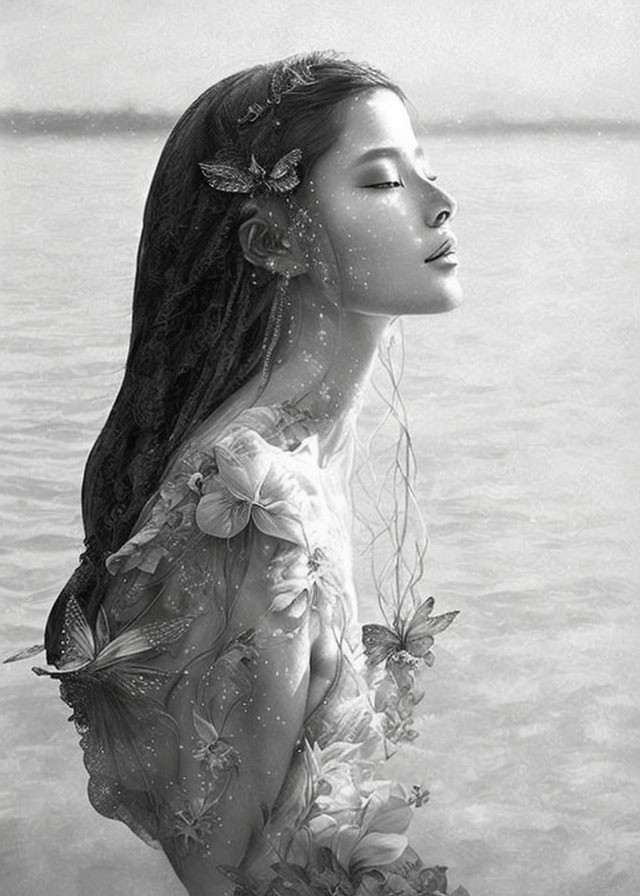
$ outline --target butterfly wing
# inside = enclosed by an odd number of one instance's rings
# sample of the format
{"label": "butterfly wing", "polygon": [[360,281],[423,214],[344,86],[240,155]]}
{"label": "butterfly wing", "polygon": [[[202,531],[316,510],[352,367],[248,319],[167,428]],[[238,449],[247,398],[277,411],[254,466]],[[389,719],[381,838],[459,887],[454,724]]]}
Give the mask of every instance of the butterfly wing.
{"label": "butterfly wing", "polygon": [[282,177],[286,174],[300,162],[302,158],[302,152],[300,148],[296,148],[283,155],[276,163],[270,173],[270,177],[274,179],[278,179]]}
{"label": "butterfly wing", "polygon": [[130,629],[110,641],[100,652],[93,663],[93,667],[96,671],[109,669],[121,661],[147,652],[151,650],[158,650],[179,640],[184,634],[192,621],[190,617],[183,617],[178,619],[154,622],[137,628]]}
{"label": "butterfly wing", "polygon": [[431,596],[421,604],[415,612],[404,633],[404,645],[407,651],[415,656],[423,658],[428,662],[429,651],[434,642],[434,636],[447,628],[458,614],[458,610],[435,617],[430,615],[434,605],[434,600]]}
{"label": "butterfly wing", "polygon": [[277,193],[285,193],[290,191],[296,187],[300,182],[296,169],[297,164],[302,160],[302,152],[299,148],[295,148],[278,160],[272,169],[269,176],[268,183],[271,190]]}
{"label": "butterfly wing", "polygon": [[411,622],[419,624],[428,620],[434,607],[435,601],[431,595],[416,609],[412,618]]}
{"label": "butterfly wing", "polygon": [[268,181],[271,191],[281,195],[292,191],[300,182],[300,178],[294,170],[277,179]]}
{"label": "butterfly wing", "polygon": [[210,187],[224,192],[241,193],[251,193],[255,186],[255,179],[248,171],[244,171],[232,163],[225,162],[211,163],[203,162],[198,165]]}
{"label": "butterfly wing", "polygon": [[16,653],[4,659],[2,663],[10,663],[22,660],[36,655],[42,652],[45,648],[43,644],[39,644],[26,648],[22,649]]}
{"label": "butterfly wing", "polygon": [[72,596],[68,601],[65,610],[65,614],[61,640],[61,654],[60,671],[76,670],[90,663],[95,657],[96,649],[94,635],[76,598]]}
{"label": "butterfly wing", "polygon": [[456,610],[434,617],[430,621],[429,626],[430,634],[434,635],[438,634],[448,628],[459,613],[460,612]]}
{"label": "butterfly wing", "polygon": [[402,647],[402,642],[399,635],[388,627],[377,624],[365,624],[362,630],[362,636],[367,665],[372,666],[378,665],[386,661],[394,652]]}

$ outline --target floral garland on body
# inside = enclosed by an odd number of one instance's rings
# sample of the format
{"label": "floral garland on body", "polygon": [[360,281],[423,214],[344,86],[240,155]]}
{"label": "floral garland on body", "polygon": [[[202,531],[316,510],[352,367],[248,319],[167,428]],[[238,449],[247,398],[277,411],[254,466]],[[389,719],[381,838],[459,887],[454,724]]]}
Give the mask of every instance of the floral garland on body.
{"label": "floral garland on body", "polygon": [[[183,459],[174,477],[163,485],[143,527],[106,562],[112,575],[126,575],[135,570],[151,576],[171,557],[167,545],[185,532],[196,532],[227,540],[250,526],[285,542],[268,573],[273,593],[269,613],[298,618],[313,604],[318,587],[330,594],[334,585],[325,547],[316,534],[326,530],[326,516],[317,481],[317,442],[311,437],[287,451],[270,444],[251,428],[234,424],[228,434],[223,433],[211,452],[193,451]],[[268,883],[260,884],[249,873],[225,867],[224,872],[235,884],[235,896],[287,896],[293,891],[300,896],[401,896],[405,894],[447,894],[446,868],[426,868],[409,848],[406,833],[413,811],[426,803],[429,795],[417,784],[409,794],[402,787],[374,779],[360,743],[333,742],[324,748],[307,742],[304,749],[305,796],[289,820],[288,830],[278,835],[277,856]],[[71,684],[99,697],[105,687],[121,701],[149,696],[145,684],[162,675],[146,664],[146,659],[180,640],[194,620],[189,617],[127,627],[126,631],[112,639],[103,612],[93,632],[73,597],[69,602],[60,667],[33,670]],[[418,667],[432,664],[434,636],[448,627],[457,613],[432,616],[433,598],[427,599],[407,622],[399,613],[390,627],[374,624],[363,626],[364,651],[376,709],[386,737],[393,742],[413,739],[412,711],[422,695],[415,689]],[[178,857],[204,848],[220,822],[215,808],[240,768],[240,754],[224,734],[224,721],[217,726],[202,706],[192,712],[196,739],[192,754],[203,770],[204,790],[200,795],[183,796],[183,805],[162,821],[160,833],[173,842]],[[248,669],[257,655],[253,631],[229,642],[209,668],[219,682],[225,675],[235,683],[237,696],[248,693]],[[467,896],[462,887],[451,896]],[[25,650],[11,660],[30,655]],[[259,417],[269,411],[253,409]]]}
{"label": "floral garland on body", "polygon": [[[178,547],[197,533],[227,541],[251,526],[285,543],[268,571],[273,596],[268,612],[296,621],[314,604],[319,587],[330,597],[336,589],[322,536],[328,521],[317,483],[317,442],[312,437],[284,451],[265,441],[254,429],[237,423],[224,432],[211,452],[193,451],[185,455],[174,476],[162,485],[143,525],[105,564],[114,577],[135,571],[150,576],[166,572]],[[266,849],[276,853],[266,884],[257,881],[248,869],[220,868],[235,885],[234,896],[373,896],[447,896],[446,867],[426,867],[409,847],[406,832],[414,810],[427,803],[428,793],[416,784],[410,793],[399,786],[372,778],[362,743],[334,742],[325,747],[304,743],[305,788],[287,829]],[[95,712],[108,703],[117,715],[116,724],[126,725],[128,700],[147,701],[168,726],[173,720],[149,695],[170,672],[155,670],[147,661],[178,642],[189,631],[194,615],[141,624],[143,612],[114,638],[102,610],[93,631],[73,596],[67,605],[60,664],[54,668],[34,668],[34,672],[54,678],[82,695],[83,712]],[[434,598],[418,601],[413,591],[422,574],[422,554],[419,550],[417,568],[388,598],[378,581],[379,602],[387,623],[363,625],[362,638],[367,674],[377,718],[388,742],[414,740],[413,712],[423,695],[416,682],[419,669],[433,665],[433,639],[454,621],[457,610],[433,617]],[[220,823],[216,807],[240,768],[240,753],[224,735],[224,720],[249,686],[248,670],[257,655],[255,632],[249,630],[225,645],[209,666],[208,674],[232,682],[236,697],[217,726],[203,705],[193,710],[195,745],[191,753],[202,769],[204,785],[200,795],[182,794],[182,804],[162,819],[158,835],[173,846],[178,857],[203,850]],[[299,186],[302,151],[296,147],[265,168],[252,154],[249,163],[228,147],[198,165],[208,185],[216,191],[250,196],[289,193]],[[293,61],[276,68],[264,103],[253,103],[237,123],[241,127],[274,115],[286,93],[314,80],[311,71]],[[38,644],[9,658],[6,662],[33,656],[45,648]],[[402,536],[396,545],[395,568],[407,570],[402,559]],[[401,471],[406,505],[413,494],[409,478]],[[273,409],[252,409],[253,419],[273,417]],[[76,718],[76,722],[91,732],[93,720]],[[448,896],[469,896],[461,886]],[[403,437],[409,436],[400,414]]]}

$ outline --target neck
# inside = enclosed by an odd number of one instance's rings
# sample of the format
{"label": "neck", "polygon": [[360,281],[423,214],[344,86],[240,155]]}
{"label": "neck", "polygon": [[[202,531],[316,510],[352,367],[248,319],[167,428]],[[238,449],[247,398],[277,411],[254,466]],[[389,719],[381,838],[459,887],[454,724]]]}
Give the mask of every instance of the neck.
{"label": "neck", "polygon": [[369,378],[381,336],[392,318],[341,311],[326,297],[317,295],[305,277],[297,277],[289,285],[287,300],[289,313],[285,312],[283,330],[273,357],[271,374],[260,396],[260,403],[289,402],[306,411],[332,431],[339,428],[357,412],[363,391]]}
{"label": "neck", "polygon": [[327,462],[348,433],[356,415],[375,359],[379,341],[392,318],[339,311],[335,303],[306,287],[301,276],[292,281],[288,294],[282,332],[272,359],[271,372],[264,387],[260,388],[256,379],[247,383],[193,431],[173,461],[174,465],[186,450],[210,441],[212,431],[219,432],[239,411],[252,405],[292,405],[309,416],[319,437],[323,462]]}

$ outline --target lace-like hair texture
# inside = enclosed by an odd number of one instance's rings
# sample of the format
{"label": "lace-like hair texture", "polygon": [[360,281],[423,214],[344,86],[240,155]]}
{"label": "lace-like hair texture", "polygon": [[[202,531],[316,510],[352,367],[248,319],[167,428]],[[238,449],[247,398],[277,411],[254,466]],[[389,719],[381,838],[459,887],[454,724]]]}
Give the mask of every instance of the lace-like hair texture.
{"label": "lace-like hair texture", "polygon": [[[147,200],[137,262],[130,344],[123,382],[111,412],[89,456],[84,475],[82,501],[87,550],[49,615],[46,633],[47,656],[51,664],[59,657],[59,639],[67,600],[74,594],[92,624],[109,580],[103,560],[127,539],[144,505],[158,487],[166,462],[190,432],[257,372],[263,360],[263,343],[275,284],[272,278],[253,285],[249,276],[255,269],[244,260],[237,235],[239,225],[248,213],[246,196],[216,191],[206,184],[197,163],[213,158],[220,149],[231,150],[249,165],[252,154],[267,169],[289,150],[299,147],[304,155],[298,169],[302,183],[315,162],[339,137],[341,122],[336,105],[356,93],[378,87],[389,88],[404,99],[401,90],[376,69],[328,54],[314,54],[249,69],[227,78],[205,91],[187,110],[171,132],[158,163]],[[303,83],[284,93],[276,106],[265,106],[273,76],[285,65],[304,73]],[[252,104],[264,106],[267,112],[254,122],[239,123]]]}

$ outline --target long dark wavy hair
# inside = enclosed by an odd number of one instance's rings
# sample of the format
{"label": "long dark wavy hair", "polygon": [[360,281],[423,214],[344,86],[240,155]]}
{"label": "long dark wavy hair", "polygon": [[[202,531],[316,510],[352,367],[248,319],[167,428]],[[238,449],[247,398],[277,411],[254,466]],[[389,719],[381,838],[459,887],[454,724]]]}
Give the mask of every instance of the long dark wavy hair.
{"label": "long dark wavy hair", "polygon": [[73,595],[92,624],[109,580],[104,560],[127,540],[144,505],[157,488],[169,458],[192,430],[260,370],[274,283],[250,277],[255,270],[243,257],[237,233],[247,211],[246,195],[213,190],[204,179],[198,163],[212,159],[220,150],[229,150],[248,167],[253,156],[266,170],[294,147],[303,150],[298,172],[302,182],[317,159],[336,141],[340,132],[339,102],[361,91],[382,86],[403,97],[399,88],[377,69],[326,53],[317,53],[250,68],[227,78],[205,91],[187,110],[172,130],[162,153],[148,194],[137,260],[130,344],[123,381],[112,409],[88,459],[83,479],[82,504],[86,548],[80,563],[56,601],[47,621],[46,640],[48,662],[57,662],[66,604]]}

